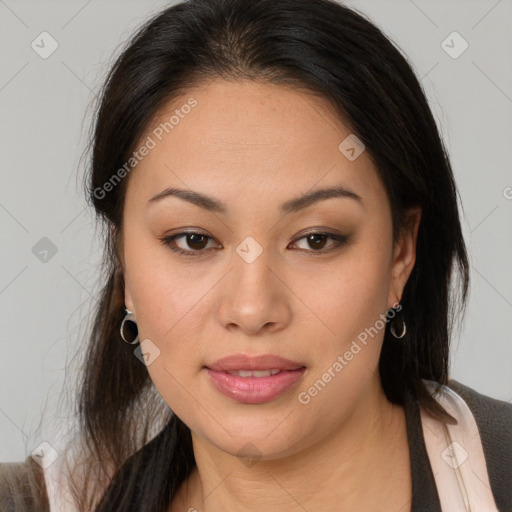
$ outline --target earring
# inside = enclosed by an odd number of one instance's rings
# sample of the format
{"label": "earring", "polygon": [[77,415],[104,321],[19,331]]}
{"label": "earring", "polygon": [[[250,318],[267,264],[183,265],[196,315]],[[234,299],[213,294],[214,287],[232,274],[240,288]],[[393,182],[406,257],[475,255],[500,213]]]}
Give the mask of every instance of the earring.
{"label": "earring", "polygon": [[[406,333],[406,326],[405,321],[403,318],[403,309],[399,309],[401,310],[395,310],[395,317],[391,322],[390,330],[392,335],[397,339],[399,339],[403,338]],[[401,333],[397,336],[395,329],[395,322],[397,323],[399,328],[401,325]]]}
{"label": "earring", "polygon": [[[135,317],[132,312],[125,308],[126,314],[122,321],[120,328],[120,334],[122,338],[126,343],[133,344],[137,344],[139,341],[137,323],[136,325]],[[128,331],[129,336],[128,340],[125,336],[126,331]],[[133,341],[129,341],[132,337]]]}

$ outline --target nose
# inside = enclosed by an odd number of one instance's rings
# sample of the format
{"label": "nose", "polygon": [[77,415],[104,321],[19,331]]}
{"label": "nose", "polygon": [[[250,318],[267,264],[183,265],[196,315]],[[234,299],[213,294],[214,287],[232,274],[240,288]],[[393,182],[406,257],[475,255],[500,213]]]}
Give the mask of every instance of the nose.
{"label": "nose", "polygon": [[263,332],[273,332],[284,328],[289,324],[291,317],[290,290],[286,285],[286,278],[276,261],[271,261],[270,252],[263,250],[255,257],[246,258],[244,253],[239,246],[238,251],[233,257],[232,266],[221,288],[221,294],[217,312],[219,321],[222,323],[223,327],[231,330],[238,329],[246,334],[257,334]]}

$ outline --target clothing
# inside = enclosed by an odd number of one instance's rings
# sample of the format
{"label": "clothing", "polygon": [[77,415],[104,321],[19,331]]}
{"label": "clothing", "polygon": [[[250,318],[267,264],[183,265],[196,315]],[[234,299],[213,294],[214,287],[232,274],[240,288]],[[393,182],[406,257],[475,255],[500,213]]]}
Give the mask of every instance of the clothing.
{"label": "clothing", "polygon": [[[448,383],[448,387],[464,400],[471,412],[479,432],[486,465],[488,479],[496,507],[499,512],[512,512],[512,404],[486,396],[452,379]],[[436,481],[425,443],[424,426],[418,401],[409,395],[404,405],[411,464],[412,492],[412,504],[410,512],[453,512],[449,510],[442,510]],[[0,512],[17,512],[10,502],[9,492],[5,484],[7,475],[16,475],[22,483],[27,500],[31,500],[36,492],[45,501],[44,472],[30,455],[24,462],[0,464]],[[30,509],[39,512],[48,512],[51,508],[46,500],[46,506]],[[29,478],[30,473],[25,471],[30,467],[34,468],[36,477]],[[478,510],[472,509],[471,512],[489,512],[486,510]]]}
{"label": "clothing", "polygon": [[[448,382],[448,387],[456,392],[466,403],[474,417],[480,436],[486,463],[489,481],[496,506],[499,512],[512,512],[512,404],[483,395],[453,379]],[[407,400],[404,406],[406,416],[407,430],[411,459],[412,492],[413,498],[411,512],[452,512],[442,510],[432,468],[427,452],[420,414],[419,403],[415,400]],[[473,510],[470,512],[487,512],[487,510]]]}

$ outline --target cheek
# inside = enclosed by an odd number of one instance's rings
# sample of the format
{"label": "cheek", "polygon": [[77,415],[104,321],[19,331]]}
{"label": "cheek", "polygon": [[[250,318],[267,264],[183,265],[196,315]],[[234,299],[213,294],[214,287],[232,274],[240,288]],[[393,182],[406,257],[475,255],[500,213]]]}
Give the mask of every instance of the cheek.
{"label": "cheek", "polygon": [[[316,314],[304,320],[309,338],[313,340],[311,355],[314,365],[310,374],[298,392],[299,410],[305,419],[304,429],[314,428],[321,432],[345,420],[361,401],[361,397],[378,370],[378,364],[386,323],[387,286],[389,278],[386,274],[386,258],[376,252],[367,252],[367,257],[363,258],[360,253],[344,260],[343,264],[324,281],[324,285],[316,288],[308,287],[310,291],[305,301]],[[313,418],[325,417],[325,410],[329,410],[329,420],[319,427]]]}
{"label": "cheek", "polygon": [[170,254],[170,250],[162,246],[160,241],[144,232],[137,233],[133,227],[125,245],[126,276],[136,311],[140,339],[150,339],[160,350],[160,356],[148,369],[157,387],[169,388],[169,394],[173,391],[180,395],[180,385],[185,385],[185,379],[189,379],[197,373],[205,362],[203,358],[207,352],[209,328],[215,305],[212,293],[226,269],[219,270],[208,265],[185,263],[175,256]]}
{"label": "cheek", "polygon": [[315,333],[314,339],[324,350],[317,352],[320,358],[323,354],[344,351],[359,335],[377,324],[377,328],[383,327],[379,320],[386,311],[390,276],[389,260],[386,250],[379,246],[377,242],[363,242],[361,238],[357,244],[328,266],[317,272],[296,272],[294,292],[306,305],[305,316],[302,320],[306,332]]}
{"label": "cheek", "polygon": [[[137,319],[140,331],[144,337],[157,340],[163,345],[177,338],[176,332],[184,329],[188,325],[202,299],[214,285],[216,277],[203,266],[184,264],[178,261],[176,256],[172,256],[169,249],[162,246],[160,241],[143,232],[137,235],[134,229],[125,244],[126,278],[137,313]],[[192,337],[185,338],[193,342]]]}
{"label": "cheek", "polygon": [[354,251],[353,257],[347,258],[325,282],[326,284],[308,297],[308,302],[322,320],[307,320],[309,331],[315,340],[315,351],[312,355],[315,359],[314,369],[302,388],[301,402],[310,417],[322,416],[327,408],[331,411],[333,423],[342,422],[360,401],[360,397],[378,370],[378,363],[386,324],[385,320],[388,278],[386,274],[385,258],[377,251]]}

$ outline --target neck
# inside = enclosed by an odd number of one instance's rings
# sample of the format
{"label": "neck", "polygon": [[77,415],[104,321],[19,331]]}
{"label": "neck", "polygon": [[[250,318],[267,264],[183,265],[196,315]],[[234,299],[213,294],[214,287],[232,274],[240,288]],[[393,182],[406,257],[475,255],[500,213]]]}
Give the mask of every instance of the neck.
{"label": "neck", "polygon": [[235,510],[243,512],[260,511],[264,509],[295,511],[314,510],[388,511],[393,510],[409,510],[411,497],[410,462],[404,411],[402,407],[394,405],[387,401],[379,381],[375,379],[367,390],[364,398],[345,421],[327,436],[306,449],[283,458],[269,460],[262,457],[251,464],[247,458],[243,460],[214,446],[205,438],[192,434],[196,466],[188,479],[183,499],[184,510],[197,510],[201,512],[214,512],[224,510]]}

